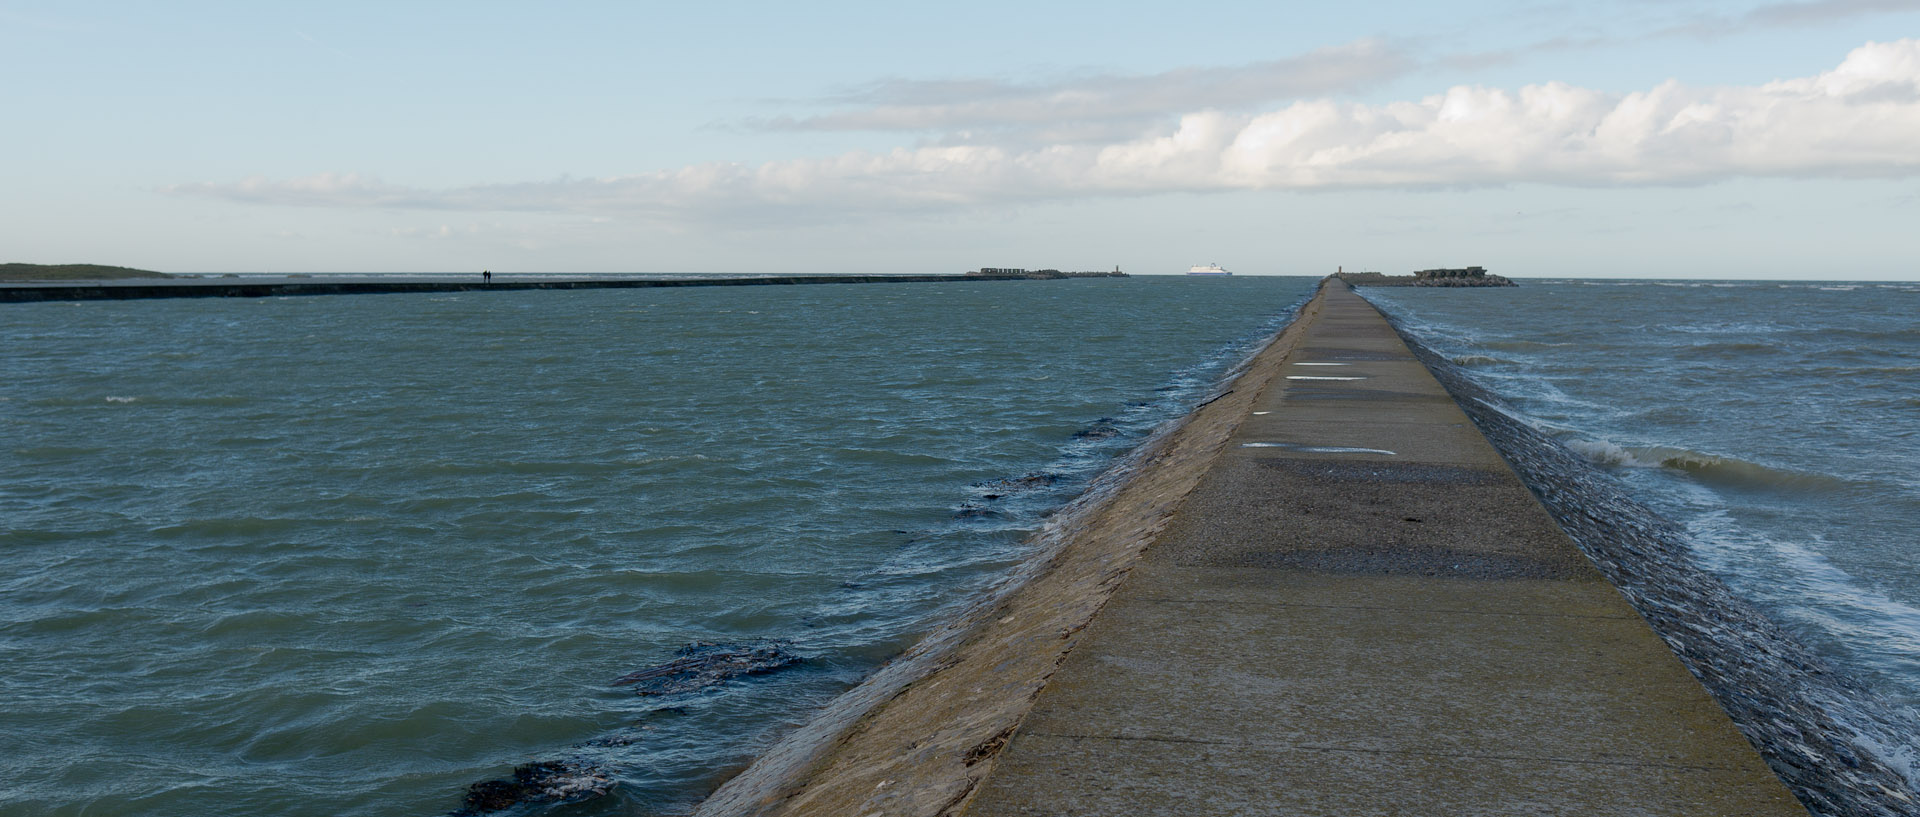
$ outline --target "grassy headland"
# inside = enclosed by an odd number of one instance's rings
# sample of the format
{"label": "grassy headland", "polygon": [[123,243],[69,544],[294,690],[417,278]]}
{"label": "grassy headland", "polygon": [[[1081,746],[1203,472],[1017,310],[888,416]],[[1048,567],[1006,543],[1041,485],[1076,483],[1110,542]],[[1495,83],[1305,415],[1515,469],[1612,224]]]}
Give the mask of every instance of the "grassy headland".
{"label": "grassy headland", "polygon": [[171,278],[168,274],[157,272],[117,266],[82,264],[45,265],[21,263],[0,263],[0,282],[110,280],[145,278]]}

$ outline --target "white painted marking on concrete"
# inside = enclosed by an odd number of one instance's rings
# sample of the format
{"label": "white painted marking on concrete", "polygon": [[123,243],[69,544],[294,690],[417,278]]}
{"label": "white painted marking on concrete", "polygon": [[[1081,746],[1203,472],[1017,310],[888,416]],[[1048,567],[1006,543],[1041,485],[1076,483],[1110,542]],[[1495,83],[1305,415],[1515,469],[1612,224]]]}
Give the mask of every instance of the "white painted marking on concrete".
{"label": "white painted marking on concrete", "polygon": [[1352,364],[1333,362],[1296,362],[1292,365],[1305,366],[1347,366]]}
{"label": "white painted marking on concrete", "polygon": [[1256,411],[1251,413],[1254,415],[1267,415],[1271,413],[1270,411]]}
{"label": "white painted marking on concrete", "polygon": [[1318,376],[1290,375],[1285,378],[1289,380],[1312,381],[1350,381],[1363,380],[1368,378],[1356,376]]}
{"label": "white painted marking on concrete", "polygon": [[1293,450],[1309,453],[1365,453],[1395,456],[1396,452],[1388,450],[1362,447],[1328,446],[1314,446],[1280,442],[1249,442],[1241,444],[1241,447],[1254,448],[1275,448]]}

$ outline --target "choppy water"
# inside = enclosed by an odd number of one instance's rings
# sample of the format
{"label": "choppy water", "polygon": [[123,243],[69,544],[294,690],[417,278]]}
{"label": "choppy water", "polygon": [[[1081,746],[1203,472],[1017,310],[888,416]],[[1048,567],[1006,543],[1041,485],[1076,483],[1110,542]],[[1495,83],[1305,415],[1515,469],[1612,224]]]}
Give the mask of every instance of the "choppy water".
{"label": "choppy water", "polygon": [[[406,295],[8,305],[0,308],[0,781],[0,813],[11,815],[434,815],[458,808],[465,787],[529,761],[578,756],[613,770],[621,784],[611,797],[561,809],[567,814],[640,814],[683,806],[766,739],[912,641],[928,620],[994,580],[1020,555],[1022,534],[1155,425],[1180,414],[1311,291],[1310,279],[1134,280]],[[608,682],[696,640],[788,639],[806,661],[794,669],[675,696],[641,698]]]}
{"label": "choppy water", "polygon": [[1860,742],[1920,785],[1920,732],[1920,607],[1920,388],[1920,284],[1525,281],[1518,290],[1368,289],[1361,290],[1537,427],[1619,478],[1636,499],[1685,527],[1695,560],[1873,693],[1879,723],[1908,723],[1904,736]]}

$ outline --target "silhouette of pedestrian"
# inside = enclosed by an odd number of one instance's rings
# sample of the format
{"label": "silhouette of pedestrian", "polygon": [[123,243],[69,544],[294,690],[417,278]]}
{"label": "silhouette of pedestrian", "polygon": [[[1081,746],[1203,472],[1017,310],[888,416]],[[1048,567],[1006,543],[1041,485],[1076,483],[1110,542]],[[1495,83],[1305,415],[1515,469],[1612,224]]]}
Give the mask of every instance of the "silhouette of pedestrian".
{"label": "silhouette of pedestrian", "polygon": [[483,270],[483,283],[490,284],[492,275],[490,271]]}

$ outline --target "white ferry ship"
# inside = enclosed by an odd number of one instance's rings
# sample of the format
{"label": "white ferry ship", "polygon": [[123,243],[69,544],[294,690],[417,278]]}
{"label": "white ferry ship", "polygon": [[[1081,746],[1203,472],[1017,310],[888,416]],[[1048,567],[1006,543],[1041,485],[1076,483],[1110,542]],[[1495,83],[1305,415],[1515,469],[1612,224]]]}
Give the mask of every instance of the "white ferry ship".
{"label": "white ferry ship", "polygon": [[1229,276],[1233,274],[1216,263],[1203,266],[1196,265],[1189,268],[1186,275],[1198,275]]}

